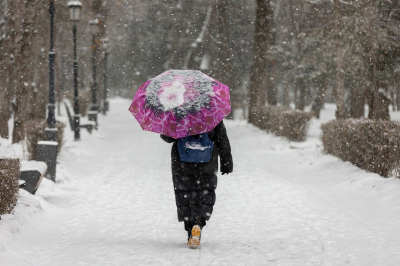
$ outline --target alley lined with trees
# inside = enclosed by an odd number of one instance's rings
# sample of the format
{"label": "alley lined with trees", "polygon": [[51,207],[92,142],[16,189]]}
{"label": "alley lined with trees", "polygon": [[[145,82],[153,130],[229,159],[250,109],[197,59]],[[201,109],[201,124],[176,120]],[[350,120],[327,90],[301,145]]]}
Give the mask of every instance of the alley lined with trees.
{"label": "alley lined with trees", "polygon": [[[397,180],[387,181],[374,174],[366,175],[363,171],[329,156],[323,156],[316,148],[317,132],[304,144],[290,144],[243,122],[226,121],[226,126],[230,137],[236,170],[230,175],[219,176],[216,194],[217,200],[212,217],[203,230],[201,249],[195,251],[187,248],[187,235],[182,223],[177,223],[174,191],[172,182],[170,154],[171,146],[160,139],[159,135],[143,131],[128,111],[130,100],[116,99],[111,101],[110,112],[107,117],[101,117],[102,130],[87,138],[85,131],[81,142],[68,141],[59,157],[58,183],[44,180],[35,197],[24,192],[16,209],[15,218],[4,216],[0,222],[0,258],[4,265],[178,265],[185,264],[208,265],[388,265],[398,265],[400,258],[396,248],[399,244],[397,223],[400,198],[394,196],[400,185]],[[332,118],[334,109],[330,108],[324,115]],[[73,133],[68,131],[67,137],[72,137]],[[312,130],[318,130],[317,124]]]}
{"label": "alley lined with trees", "polygon": [[[54,265],[186,264],[195,261],[202,265],[322,265],[399,265],[400,258],[396,248],[399,244],[400,181],[400,0],[272,0],[235,1],[221,0],[97,0],[83,1],[57,0],[0,0],[0,240],[0,263]],[[162,142],[157,134],[143,132],[141,128],[161,134],[181,132],[180,136],[208,133],[223,118],[232,144],[234,173],[219,178],[216,211],[204,231],[202,248],[194,252],[187,250],[184,227],[175,221],[176,213],[169,165],[170,147]],[[166,71],[171,77],[153,78]],[[139,95],[140,100],[134,100],[128,110],[133,95]],[[233,164],[229,159],[229,168],[225,173],[231,173]],[[181,72],[190,80],[184,84]]]}

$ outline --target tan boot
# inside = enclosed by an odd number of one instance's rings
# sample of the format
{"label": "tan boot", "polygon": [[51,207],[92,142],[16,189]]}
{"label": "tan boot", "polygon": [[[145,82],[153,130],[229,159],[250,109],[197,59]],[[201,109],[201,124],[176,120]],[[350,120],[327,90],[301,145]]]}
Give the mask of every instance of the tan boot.
{"label": "tan boot", "polygon": [[201,229],[199,225],[194,225],[191,231],[191,235],[189,239],[188,244],[189,248],[193,249],[197,249],[200,245],[201,231]]}

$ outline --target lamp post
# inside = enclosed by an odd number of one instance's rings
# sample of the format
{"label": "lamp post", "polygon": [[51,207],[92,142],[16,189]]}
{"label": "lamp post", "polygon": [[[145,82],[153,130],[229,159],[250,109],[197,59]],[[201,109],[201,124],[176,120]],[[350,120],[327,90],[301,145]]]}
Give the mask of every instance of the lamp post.
{"label": "lamp post", "polygon": [[47,128],[45,130],[47,141],[39,141],[37,144],[37,160],[45,162],[47,165],[47,171],[45,177],[55,182],[56,174],[57,150],[58,145],[57,141],[57,133],[55,114],[55,90],[54,75],[55,63],[54,40],[54,23],[55,5],[53,0],[51,0],[49,4],[50,24],[50,39],[49,62],[49,102],[47,106],[48,110],[47,124]]}
{"label": "lamp post", "polygon": [[80,140],[80,116],[79,103],[78,80],[78,73],[77,50],[77,36],[76,38],[77,30],[76,21],[80,20],[80,14],[82,6],[81,2],[77,1],[71,1],[67,3],[70,13],[70,20],[73,21],[73,29],[74,61],[73,65],[74,77],[74,140],[76,141]]}
{"label": "lamp post", "polygon": [[92,96],[92,100],[91,111],[98,111],[97,98],[97,76],[96,78],[97,72],[97,46],[96,41],[97,35],[99,31],[99,24],[100,24],[98,19],[94,19],[89,21],[92,34],[92,63],[93,79]]}
{"label": "lamp post", "polygon": [[50,21],[50,40],[49,63],[49,102],[47,106],[48,110],[47,125],[48,126],[45,130],[47,139],[49,141],[56,141],[57,137],[57,130],[55,126],[56,125],[55,112],[55,90],[54,75],[55,63],[54,40],[54,23],[55,5],[53,1],[50,1],[49,7]]}
{"label": "lamp post", "polygon": [[96,79],[97,72],[97,46],[96,41],[97,35],[99,31],[99,24],[100,24],[98,19],[94,19],[89,21],[91,30],[93,36],[92,39],[92,66],[93,76],[92,97],[92,102],[90,106],[90,110],[88,113],[89,120],[95,122],[96,130],[98,127],[97,116],[99,108],[98,109],[97,98],[97,77]]}
{"label": "lamp post", "polygon": [[102,40],[104,52],[104,62],[103,81],[103,115],[106,115],[106,111],[108,111],[108,107],[107,96],[107,73],[107,65],[109,50],[109,42],[110,42],[108,38],[103,38]]}

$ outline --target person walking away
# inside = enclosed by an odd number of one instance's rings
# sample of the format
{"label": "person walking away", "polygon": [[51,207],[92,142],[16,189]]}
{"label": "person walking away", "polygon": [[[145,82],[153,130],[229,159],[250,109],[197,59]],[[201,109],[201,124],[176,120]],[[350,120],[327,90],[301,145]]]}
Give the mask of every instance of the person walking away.
{"label": "person walking away", "polygon": [[212,150],[210,162],[188,162],[182,161],[179,153],[178,144],[179,140],[164,135],[160,135],[162,139],[168,143],[173,143],[171,157],[172,174],[177,208],[177,213],[179,222],[184,222],[184,227],[188,234],[188,244],[190,248],[198,248],[200,245],[201,232],[206,223],[211,217],[216,199],[215,191],[217,187],[218,154],[220,158],[220,168],[222,175],[232,173],[233,169],[233,163],[230,144],[225,127],[222,121],[210,132],[206,133],[214,146]]}

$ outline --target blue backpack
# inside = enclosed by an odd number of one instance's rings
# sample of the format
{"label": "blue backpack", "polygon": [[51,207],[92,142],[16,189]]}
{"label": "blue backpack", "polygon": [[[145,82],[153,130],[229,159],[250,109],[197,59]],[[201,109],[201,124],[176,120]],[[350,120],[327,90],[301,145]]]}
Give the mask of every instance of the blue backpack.
{"label": "blue backpack", "polygon": [[195,135],[182,138],[178,139],[177,143],[179,152],[180,160],[183,162],[201,163],[205,163],[210,162],[214,145],[209,137],[208,133],[202,133],[204,134]]}

